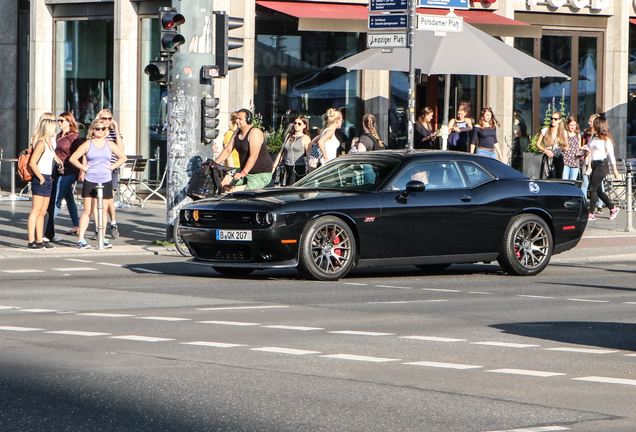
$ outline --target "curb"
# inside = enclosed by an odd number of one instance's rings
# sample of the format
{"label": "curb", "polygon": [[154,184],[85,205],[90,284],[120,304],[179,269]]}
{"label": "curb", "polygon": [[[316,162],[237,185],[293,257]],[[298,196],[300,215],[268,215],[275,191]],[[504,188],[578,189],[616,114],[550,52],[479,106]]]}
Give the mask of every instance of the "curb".
{"label": "curb", "polygon": [[158,255],[167,256],[181,256],[175,247],[153,246],[147,246],[117,246],[111,249],[99,250],[94,248],[88,249],[78,249],[70,247],[58,247],[51,251],[42,250],[34,251],[30,251],[23,248],[8,248],[0,249],[0,259],[13,259],[17,258],[46,257],[58,258],[71,257],[118,256],[134,255],[137,256],[154,256]]}
{"label": "curb", "polygon": [[586,257],[576,257],[559,259],[551,260],[551,263],[583,263],[606,262],[633,261],[636,261],[636,253],[626,254],[619,254],[611,255],[596,256]]}

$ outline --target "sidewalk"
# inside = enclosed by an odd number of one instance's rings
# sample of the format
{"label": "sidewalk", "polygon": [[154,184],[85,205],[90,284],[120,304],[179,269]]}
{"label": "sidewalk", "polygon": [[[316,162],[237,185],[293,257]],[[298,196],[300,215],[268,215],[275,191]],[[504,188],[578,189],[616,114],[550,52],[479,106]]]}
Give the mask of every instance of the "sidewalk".
{"label": "sidewalk", "polygon": [[[137,207],[117,209],[116,215],[120,236],[116,239],[110,239],[110,227],[107,228],[106,237],[114,247],[112,249],[96,250],[97,241],[89,239],[95,226],[91,223],[87,240],[92,247],[88,250],[80,250],[75,247],[77,236],[63,234],[73,228],[65,206],[56,219],[56,231],[64,240],[55,244],[56,250],[38,251],[30,251],[26,250],[27,238],[27,221],[31,208],[31,201],[23,201],[15,202],[3,200],[0,203],[0,259],[26,257],[39,253],[49,256],[86,256],[99,254],[116,255],[171,255],[180,256],[173,246],[150,246],[151,242],[166,240],[166,208],[162,201],[153,202],[149,201],[144,209]],[[582,240],[576,248],[554,257],[553,261],[583,262],[588,261],[604,261],[620,259],[636,260],[636,232],[626,232],[627,220],[627,213],[623,208],[614,221],[609,221],[609,211],[605,209],[603,215],[597,215],[597,221],[589,221]],[[636,213],[633,222],[636,226]]]}

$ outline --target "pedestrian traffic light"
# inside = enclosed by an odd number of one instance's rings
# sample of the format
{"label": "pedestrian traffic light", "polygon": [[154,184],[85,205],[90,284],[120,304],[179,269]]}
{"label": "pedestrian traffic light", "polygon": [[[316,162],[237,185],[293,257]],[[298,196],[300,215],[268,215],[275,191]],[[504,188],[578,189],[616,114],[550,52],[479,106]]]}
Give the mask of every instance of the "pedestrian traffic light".
{"label": "pedestrian traffic light", "polygon": [[168,7],[161,7],[159,10],[160,36],[160,51],[168,52],[170,55],[175,53],[179,47],[185,43],[185,37],[177,33],[177,27],[185,23],[185,19],[183,15],[179,14],[176,9]]}
{"label": "pedestrian traffic light", "polygon": [[165,56],[167,54],[163,52],[160,60],[152,61],[146,66],[144,70],[145,74],[149,75],[149,80],[158,84],[165,85],[169,84],[171,81],[171,60]]}
{"label": "pedestrian traffic light", "polygon": [[219,110],[217,107],[219,103],[219,99],[212,96],[206,96],[202,99],[201,116],[201,142],[206,145],[213,141],[219,135],[219,131],[217,128],[219,124],[219,119],[217,118],[219,114]]}
{"label": "pedestrian traffic light", "polygon": [[229,57],[229,51],[243,46],[243,38],[233,37],[229,37],[229,31],[235,29],[242,27],[244,22],[243,18],[228,16],[225,11],[214,11],[216,32],[215,47],[216,64],[219,68],[219,77],[225,77],[229,71],[243,66],[243,59],[238,57]]}

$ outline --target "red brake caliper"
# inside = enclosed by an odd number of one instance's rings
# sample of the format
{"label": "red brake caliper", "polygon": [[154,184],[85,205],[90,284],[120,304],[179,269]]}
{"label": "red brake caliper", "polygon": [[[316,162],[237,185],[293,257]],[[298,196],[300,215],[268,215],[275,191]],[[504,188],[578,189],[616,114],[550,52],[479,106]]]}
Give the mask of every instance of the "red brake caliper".
{"label": "red brake caliper", "polygon": [[[338,245],[340,243],[340,239],[339,236],[334,238],[333,243],[334,245]],[[334,254],[341,256],[341,250],[339,249],[334,248]]]}

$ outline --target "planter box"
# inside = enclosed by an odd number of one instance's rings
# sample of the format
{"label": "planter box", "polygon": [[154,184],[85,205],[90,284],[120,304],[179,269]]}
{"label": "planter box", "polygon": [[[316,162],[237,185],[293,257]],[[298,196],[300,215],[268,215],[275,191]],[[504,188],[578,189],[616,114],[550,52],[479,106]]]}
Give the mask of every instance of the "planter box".
{"label": "planter box", "polygon": [[543,154],[538,154],[526,152],[523,155],[523,174],[530,178],[535,179],[539,179],[540,175],[541,165],[543,157]]}

